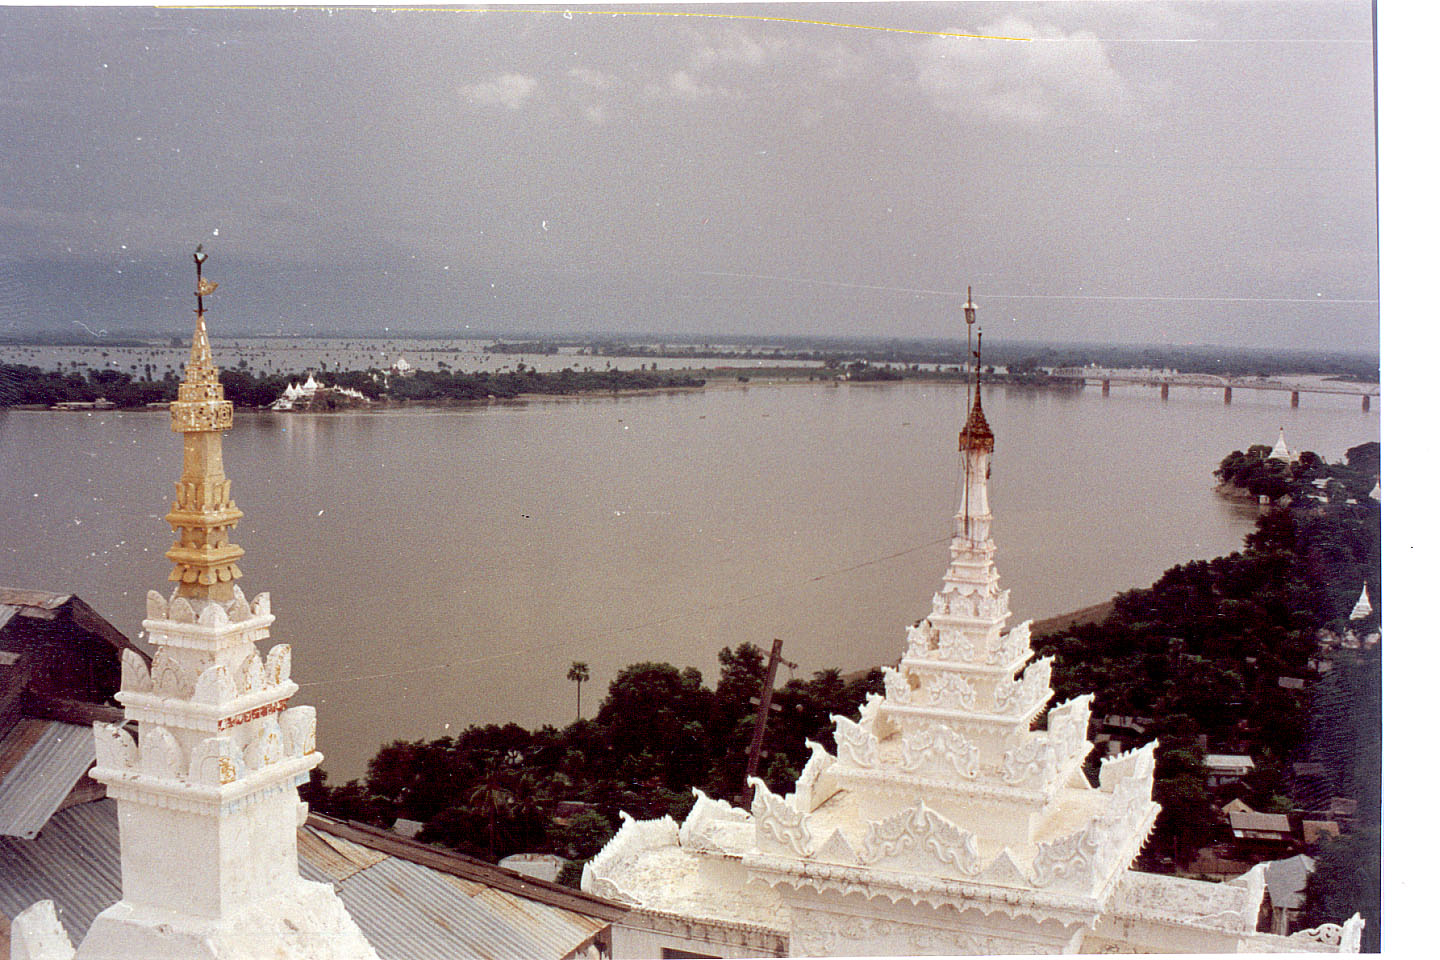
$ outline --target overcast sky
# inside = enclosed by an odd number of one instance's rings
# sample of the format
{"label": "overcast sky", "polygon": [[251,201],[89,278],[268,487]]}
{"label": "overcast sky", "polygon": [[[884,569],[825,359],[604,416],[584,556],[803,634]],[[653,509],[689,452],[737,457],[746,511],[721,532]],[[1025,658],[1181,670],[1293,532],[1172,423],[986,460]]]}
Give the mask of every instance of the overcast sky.
{"label": "overcast sky", "polygon": [[203,239],[220,289],[212,316],[216,335],[361,330],[628,331],[953,336],[966,285],[973,285],[986,333],[999,338],[1376,349],[1378,337],[1373,74],[1370,4],[1241,2],[796,4],[438,12],[0,8],[0,333],[35,329],[184,330],[190,251]]}

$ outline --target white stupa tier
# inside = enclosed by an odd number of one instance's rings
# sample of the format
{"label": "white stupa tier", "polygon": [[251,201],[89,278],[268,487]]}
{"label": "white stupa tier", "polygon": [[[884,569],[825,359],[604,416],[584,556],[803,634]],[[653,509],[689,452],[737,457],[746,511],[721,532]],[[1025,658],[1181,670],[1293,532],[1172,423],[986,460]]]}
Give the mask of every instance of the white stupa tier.
{"label": "white stupa tier", "polygon": [[[242,516],[231,497],[221,455],[221,434],[234,420],[210,356],[202,303],[197,296],[195,340],[185,380],[171,409],[172,429],[184,435],[184,465],[168,520],[178,537],[168,552],[175,586],[169,596],[148,592],[144,634],[156,648],[150,664],[132,650],[123,651],[121,688],[116,697],[126,711],[124,723],[94,724],[96,764],[91,774],[117,802],[123,899],[99,913],[76,951],[57,923],[24,925],[11,955],[49,960],[162,960],[281,957],[297,960],[373,960],[376,955],[331,886],[299,877],[296,834],[308,811],[296,792],[323,758],[316,749],[316,709],[289,704],[299,687],[291,678],[291,646],[274,643],[263,657],[258,649],[274,622],[267,593],[248,600],[238,586],[240,549],[227,536]],[[53,906],[37,914],[53,917]]]}
{"label": "white stupa tier", "polygon": [[1297,455],[1291,452],[1286,444],[1283,427],[1280,429],[1278,438],[1269,456],[1269,459],[1276,459],[1284,461],[1288,463],[1293,463],[1298,459]]}
{"label": "white stupa tier", "polygon": [[1049,708],[1051,659],[1033,660],[1028,621],[1006,631],[1010,605],[995,570],[987,487],[993,438],[982,411],[978,384],[962,437],[963,505],[955,520],[949,563],[927,618],[908,628],[899,666],[885,669],[885,693],[868,699],[857,722],[834,716],[835,755],[811,742],[811,756],[791,794],[777,796],[757,779],[748,812],[700,793],[686,822],[626,820],[614,838],[584,869],[583,890],[617,899],[672,923],[673,937],[631,941],[623,924],[615,930],[615,956],[656,956],[667,950],[713,955],[890,956],[1132,951],[1191,952],[1357,948],[1361,920],[1286,939],[1254,932],[1265,885],[1260,867],[1228,885],[1130,871],[1160,808],[1151,798],[1155,744],[1101,761],[1096,787],[1081,768],[1089,751],[1090,695]]}

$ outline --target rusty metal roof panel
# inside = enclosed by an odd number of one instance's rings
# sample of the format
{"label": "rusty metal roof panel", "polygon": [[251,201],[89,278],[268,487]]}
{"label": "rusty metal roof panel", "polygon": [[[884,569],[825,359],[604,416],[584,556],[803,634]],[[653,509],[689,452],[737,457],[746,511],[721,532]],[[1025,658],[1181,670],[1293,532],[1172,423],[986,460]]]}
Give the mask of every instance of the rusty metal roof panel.
{"label": "rusty metal roof panel", "polygon": [[[301,862],[310,866],[323,875],[324,882],[340,881],[385,858],[386,854],[372,850],[339,837],[332,837],[307,825],[298,831],[298,849]],[[323,879],[317,875],[306,879]]]}
{"label": "rusty metal roof panel", "polygon": [[95,761],[94,736],[91,727],[52,721],[25,720],[11,731],[11,736],[32,734],[33,741],[0,781],[0,835],[31,839],[38,835],[80,779]]}
{"label": "rusty metal roof panel", "polygon": [[115,801],[107,799],[81,804],[56,813],[37,838],[0,837],[0,913],[12,918],[39,900],[50,899],[56,903],[61,923],[76,944],[83,938],[95,915],[121,898],[118,827]]}

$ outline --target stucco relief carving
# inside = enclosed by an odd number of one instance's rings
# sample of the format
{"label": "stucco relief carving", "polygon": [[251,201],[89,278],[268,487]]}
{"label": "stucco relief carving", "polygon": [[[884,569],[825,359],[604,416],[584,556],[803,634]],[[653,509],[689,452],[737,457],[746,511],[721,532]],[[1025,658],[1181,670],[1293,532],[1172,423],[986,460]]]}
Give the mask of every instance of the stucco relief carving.
{"label": "stucco relief carving", "polygon": [[138,765],[139,753],[135,740],[121,724],[109,724],[97,721],[92,724],[95,741],[97,768],[108,770],[132,770]]}
{"label": "stucco relief carving", "polygon": [[257,770],[277,762],[286,755],[284,736],[277,722],[272,716],[264,719],[254,737],[244,748],[243,755],[247,767],[252,770]]}
{"label": "stucco relief carving", "polygon": [[271,685],[278,685],[290,681],[292,658],[291,645],[282,643],[272,646],[264,661],[264,670],[266,682]]}
{"label": "stucco relief carving", "polygon": [[1050,694],[1049,687],[1053,657],[1046,657],[1027,666],[1019,680],[1008,678],[997,683],[994,692],[994,706],[997,713],[1008,716],[1022,716],[1043,704]]}
{"label": "stucco relief carving", "polygon": [[[969,955],[984,956],[1057,952],[1058,948],[1042,943],[978,933],[973,931],[941,928],[875,917],[861,916],[808,909],[795,909],[794,914],[794,945],[800,955],[816,957],[869,954],[877,944],[889,955]],[[852,945],[871,948],[857,951]]]}
{"label": "stucco relief carving", "polygon": [[839,715],[832,715],[839,762],[862,768],[870,768],[878,764],[878,740],[874,734],[847,718]]}
{"label": "stucco relief carving", "polygon": [[1086,694],[1067,701],[1048,712],[1046,732],[1055,750],[1057,759],[1062,762],[1073,757],[1082,750],[1087,742],[1088,729],[1091,712],[1090,707],[1093,696]]}
{"label": "stucco relief carving", "polygon": [[913,658],[924,658],[928,656],[931,650],[931,628],[927,621],[923,621],[919,624],[907,627],[907,646],[905,656]]}
{"label": "stucco relief carving", "polygon": [[229,624],[229,618],[225,607],[215,601],[207,601],[201,608],[198,620],[201,626],[213,629],[219,629]]}
{"label": "stucco relief carving", "polygon": [[175,738],[166,728],[157,726],[142,733],[140,741],[140,769],[145,774],[164,779],[178,779],[186,769],[183,760],[182,750]]}
{"label": "stucco relief carving", "polygon": [[1009,785],[1033,789],[1042,789],[1055,779],[1058,771],[1056,751],[1047,734],[1036,733],[1014,750],[1006,752],[999,767],[1002,780]]}
{"label": "stucco relief carving", "polygon": [[253,651],[247,655],[240,667],[237,685],[238,692],[243,694],[261,690],[266,686],[263,662],[258,652]]}
{"label": "stucco relief carving", "polygon": [[750,778],[748,782],[754,790],[751,811],[756,823],[757,842],[765,838],[772,840],[783,848],[800,857],[810,857],[814,851],[814,841],[809,827],[808,816],[785,800],[773,794],[759,778]]}
{"label": "stucco relief carving", "polygon": [[183,664],[167,649],[162,647],[153,658],[150,671],[154,692],[164,696],[180,699],[189,699],[196,678],[191,670]]}
{"label": "stucco relief carving", "polygon": [[314,706],[297,706],[286,709],[279,715],[279,726],[282,732],[285,754],[292,756],[305,756],[313,753],[317,750],[316,735],[317,718]]}
{"label": "stucco relief carving", "polygon": [[1303,930],[1290,935],[1290,938],[1298,941],[1338,947],[1341,941],[1342,929],[1340,924],[1327,923],[1314,928]]}
{"label": "stucco relief carving", "polygon": [[930,704],[951,709],[973,710],[975,706],[975,689],[964,675],[959,673],[947,673],[937,676],[932,676],[927,693]]}
{"label": "stucco relief carving", "polygon": [[908,674],[885,666],[882,670],[885,689],[885,698],[892,703],[900,705],[911,705],[914,692]]}
{"label": "stucco relief carving", "polygon": [[1037,845],[1037,852],[1032,863],[1032,881],[1040,888],[1056,887],[1087,894],[1093,885],[1097,858],[1100,847],[1097,825],[1093,821],[1085,827],[1068,836]]}
{"label": "stucco relief carving", "polygon": [[127,648],[122,651],[121,658],[121,689],[129,691],[148,692],[152,689],[152,683],[149,668],[142,657],[135,650]]}
{"label": "stucco relief carving", "polygon": [[872,693],[867,695],[865,702],[861,706],[859,712],[859,726],[871,733],[879,740],[883,740],[896,730],[896,726],[886,714],[883,708],[886,702],[886,698],[879,694]]}
{"label": "stucco relief carving", "polygon": [[975,656],[975,649],[973,640],[965,630],[950,628],[940,630],[940,652],[945,660],[972,662]]}
{"label": "stucco relief carving", "polygon": [[215,706],[220,706],[228,703],[236,698],[238,693],[236,686],[224,664],[216,663],[205,669],[196,682],[192,698],[197,703]]}
{"label": "stucco relief carving", "polygon": [[231,737],[222,736],[203,740],[192,754],[188,775],[191,781],[204,785],[219,786],[232,782],[244,776],[247,771],[240,750]]}
{"label": "stucco relief carving", "polygon": [[922,801],[919,805],[900,812],[880,821],[871,822],[857,855],[861,864],[876,864],[900,869],[927,872],[938,866],[965,877],[978,875],[981,866],[975,837],[925,805]]}
{"label": "stucco relief carving", "polygon": [[193,624],[198,622],[197,612],[188,599],[183,596],[175,595],[170,600],[167,619],[180,623],[188,623]]}
{"label": "stucco relief carving", "polygon": [[979,748],[958,732],[942,724],[933,724],[907,732],[901,743],[904,769],[909,772],[944,777],[955,775],[972,780],[979,775]]}
{"label": "stucco relief carving", "polygon": [[987,650],[987,665],[999,665],[1011,662],[1020,657],[1030,649],[1030,620],[997,637]]}

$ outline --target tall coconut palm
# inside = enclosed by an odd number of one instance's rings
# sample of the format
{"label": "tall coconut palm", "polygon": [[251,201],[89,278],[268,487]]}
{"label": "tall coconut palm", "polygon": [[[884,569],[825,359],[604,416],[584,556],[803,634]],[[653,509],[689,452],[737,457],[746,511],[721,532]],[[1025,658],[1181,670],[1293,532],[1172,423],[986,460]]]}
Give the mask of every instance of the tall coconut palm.
{"label": "tall coconut palm", "polygon": [[566,678],[577,684],[577,723],[581,718],[581,685],[591,679],[587,662],[576,661],[571,664]]}

